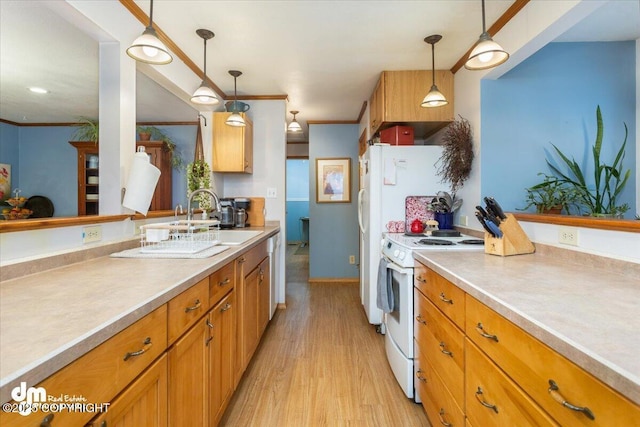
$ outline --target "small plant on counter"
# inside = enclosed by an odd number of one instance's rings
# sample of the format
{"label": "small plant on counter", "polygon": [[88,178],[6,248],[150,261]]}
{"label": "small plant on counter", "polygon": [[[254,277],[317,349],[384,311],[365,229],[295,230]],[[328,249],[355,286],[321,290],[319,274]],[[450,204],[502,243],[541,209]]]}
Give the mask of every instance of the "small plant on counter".
{"label": "small plant on counter", "polygon": [[78,123],[73,126],[77,128],[72,136],[72,140],[77,141],[91,141],[97,143],[99,136],[99,125],[97,120],[87,117],[83,117],[78,118]]}
{"label": "small plant on counter", "polygon": [[561,182],[557,177],[540,173],[538,175],[544,176],[543,181],[533,186],[526,189],[527,193],[527,205],[523,208],[517,210],[526,210],[535,205],[537,213],[553,213],[560,214],[562,210],[566,210],[567,214],[571,214],[570,207],[576,205],[579,199],[579,194],[574,188],[566,183]]}
{"label": "small plant on counter", "polygon": [[[178,171],[182,169],[184,165],[184,162],[174,141],[166,133],[154,126],[137,126],[137,131],[141,141],[146,140],[160,141],[164,142],[165,148],[168,151],[172,153],[172,167]],[[149,135],[149,139],[142,139],[143,134]]]}
{"label": "small plant on counter", "polygon": [[592,148],[594,175],[593,184],[587,182],[580,166],[573,158],[570,159],[553,144],[553,148],[564,164],[568,168],[568,172],[562,172],[555,162],[547,159],[547,163],[556,176],[559,182],[573,187],[578,195],[579,202],[589,210],[589,214],[595,216],[607,216],[620,217],[630,208],[627,203],[619,204],[617,199],[629,179],[631,171],[630,169],[624,170],[623,163],[628,133],[628,126],[624,122],[625,136],[612,164],[601,163],[601,152],[603,141],[603,121],[599,105],[596,112],[597,120],[597,133],[595,142]]}
{"label": "small plant on counter", "polygon": [[472,131],[469,121],[461,117],[450,123],[446,129],[442,139],[443,143],[443,148],[442,155],[436,163],[438,166],[437,174],[442,177],[442,182],[449,182],[451,186],[451,190],[454,194],[459,188],[461,188],[470,175],[474,155],[472,143]]}

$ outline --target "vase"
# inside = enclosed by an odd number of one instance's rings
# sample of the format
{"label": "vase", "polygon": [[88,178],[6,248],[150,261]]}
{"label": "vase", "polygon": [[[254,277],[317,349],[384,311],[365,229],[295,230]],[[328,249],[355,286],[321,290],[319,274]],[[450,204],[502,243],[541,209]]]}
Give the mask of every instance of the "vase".
{"label": "vase", "polygon": [[438,223],[438,228],[442,230],[443,229],[453,229],[453,212],[436,212],[435,215],[435,219]]}

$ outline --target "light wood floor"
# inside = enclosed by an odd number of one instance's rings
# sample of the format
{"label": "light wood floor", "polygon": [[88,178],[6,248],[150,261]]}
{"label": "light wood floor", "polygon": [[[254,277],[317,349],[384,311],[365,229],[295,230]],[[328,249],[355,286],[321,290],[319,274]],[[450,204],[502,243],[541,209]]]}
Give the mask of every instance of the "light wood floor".
{"label": "light wood floor", "polygon": [[421,406],[406,398],[395,380],[386,360],[383,336],[376,333],[374,326],[369,325],[359,299],[359,289],[357,284],[332,284],[312,285],[308,283],[308,255],[295,255],[296,246],[288,245],[287,250],[287,309],[277,311],[263,337],[262,341],[237,390],[221,422],[220,426],[390,426],[430,426]]}

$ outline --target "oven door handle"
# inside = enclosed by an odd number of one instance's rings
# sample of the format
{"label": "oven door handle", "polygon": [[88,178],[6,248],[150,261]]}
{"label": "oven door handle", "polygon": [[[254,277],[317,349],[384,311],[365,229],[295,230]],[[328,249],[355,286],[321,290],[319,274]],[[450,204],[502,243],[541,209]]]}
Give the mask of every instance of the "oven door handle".
{"label": "oven door handle", "polygon": [[384,254],[383,257],[387,262],[387,268],[397,272],[404,275],[413,275],[413,268],[404,268],[397,265],[386,256]]}

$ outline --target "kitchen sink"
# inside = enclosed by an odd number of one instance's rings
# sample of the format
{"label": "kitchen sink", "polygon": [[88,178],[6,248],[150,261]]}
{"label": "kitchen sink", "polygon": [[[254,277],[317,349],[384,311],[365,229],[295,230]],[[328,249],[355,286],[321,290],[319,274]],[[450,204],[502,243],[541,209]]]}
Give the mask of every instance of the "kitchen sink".
{"label": "kitchen sink", "polygon": [[263,231],[257,230],[219,230],[219,235],[218,240],[220,240],[220,245],[231,246],[236,245],[240,245],[253,238],[263,233]]}

